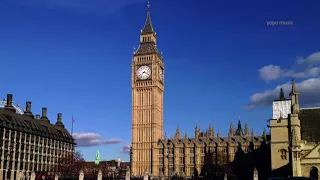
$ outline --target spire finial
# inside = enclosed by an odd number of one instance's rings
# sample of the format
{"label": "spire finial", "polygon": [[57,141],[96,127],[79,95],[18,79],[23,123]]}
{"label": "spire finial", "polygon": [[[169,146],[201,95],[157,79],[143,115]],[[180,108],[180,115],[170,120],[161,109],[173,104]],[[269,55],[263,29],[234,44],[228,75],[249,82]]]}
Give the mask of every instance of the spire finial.
{"label": "spire finial", "polygon": [[295,78],[293,76],[292,81],[292,89],[290,95],[291,96],[299,93],[297,92],[299,91],[297,91]]}
{"label": "spire finial", "polygon": [[251,136],[252,142],[254,139],[254,129],[252,127]]}
{"label": "spire finial", "polygon": [[149,0],[147,5],[148,11],[150,11],[150,4]]}
{"label": "spire finial", "polygon": [[279,100],[285,100],[284,95],[283,88],[281,87],[280,91],[280,95]]}
{"label": "spire finial", "polygon": [[144,27],[141,32],[142,35],[145,35],[155,33],[153,29],[152,22],[151,24],[150,9],[150,3],[148,2],[147,8],[148,8],[147,12],[147,16],[146,21]]}

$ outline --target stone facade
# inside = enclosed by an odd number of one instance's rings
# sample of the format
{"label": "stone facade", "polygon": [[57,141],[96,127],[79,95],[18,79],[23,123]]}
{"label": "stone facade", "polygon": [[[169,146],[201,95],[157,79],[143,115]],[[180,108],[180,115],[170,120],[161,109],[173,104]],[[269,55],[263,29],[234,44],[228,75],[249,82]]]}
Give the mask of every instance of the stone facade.
{"label": "stone facade", "polygon": [[[201,132],[198,126],[195,129],[195,138],[189,138],[186,134],[182,139],[180,136],[180,131],[178,127],[174,138],[170,139],[164,138],[159,140],[157,148],[153,151],[159,151],[159,159],[152,160],[155,165],[152,173],[155,177],[160,175],[167,176],[177,175],[180,176],[191,177],[202,174],[202,170],[206,164],[210,164],[222,166],[234,161],[236,153],[240,147],[246,154],[252,152],[261,147],[262,144],[268,144],[269,142],[265,129],[262,136],[255,136],[253,131],[249,134],[248,124],[245,124],[244,133],[239,120],[236,132],[232,123],[230,126],[229,135],[226,137],[221,137],[219,132],[215,136],[213,127],[210,125],[207,131]],[[224,169],[225,172],[232,174],[232,169]]]}
{"label": "stone facade", "polygon": [[[314,113],[316,108],[312,108],[312,116],[308,116],[308,109],[299,109],[299,93],[297,89],[295,83],[294,78],[292,82],[292,87],[290,95],[291,99],[291,113],[286,116],[288,118],[283,118],[283,116],[278,116],[281,118],[275,119],[271,119],[269,124],[271,135],[271,139],[270,143],[271,149],[271,169],[274,171],[283,167],[288,166],[288,176],[301,177],[301,176],[308,177],[313,177],[318,178],[320,174],[319,175],[320,161],[320,145],[318,142],[319,137],[310,135],[309,129],[313,129],[311,126],[310,122],[313,122],[315,127],[319,123],[320,119],[315,118]],[[301,138],[303,137],[315,140],[314,142],[309,142]],[[283,98],[280,100],[276,101],[288,101]],[[302,123],[305,128],[300,128]],[[273,113],[277,112],[277,110],[273,109]],[[281,109],[283,107],[273,107]],[[303,120],[300,120],[300,117],[303,117]],[[273,117],[278,117],[274,115]]]}
{"label": "stone facade", "polygon": [[132,65],[132,135],[131,158],[131,162],[132,168],[130,173],[134,176],[142,176],[145,171],[151,172],[153,167],[152,159],[158,159],[158,151],[151,151],[157,146],[158,140],[162,138],[163,134],[163,104],[164,82],[164,65],[162,59],[162,57],[157,48],[156,41],[156,34],[151,24],[150,11],[148,10],[146,22],[140,36],[140,44],[138,48],[134,53]]}
{"label": "stone facade", "polygon": [[231,124],[229,135],[222,138],[218,132],[216,136],[212,126],[205,132],[201,132],[199,127],[196,127],[194,137],[181,137],[179,128],[174,138],[169,139],[163,135],[163,104],[164,82],[164,64],[162,60],[162,56],[157,49],[156,38],[156,34],[152,26],[150,15],[150,7],[148,4],[148,10],[147,17],[144,28],[141,31],[139,48],[134,53],[132,67],[132,131],[131,162],[131,176],[143,176],[146,172],[155,177],[164,176],[179,175],[189,177],[201,173],[207,153],[211,153],[211,160],[218,164],[221,159],[225,159],[220,163],[230,162],[234,160],[236,152],[240,150],[252,157],[256,157],[256,153],[249,153],[260,147],[264,143],[264,148],[268,149],[268,155],[269,159],[264,162],[255,162],[248,166],[252,169],[262,163],[270,164],[270,171],[267,167],[259,169],[267,169],[264,174],[265,178],[272,171],[276,172],[277,170],[286,169],[286,172],[281,175],[285,176],[307,176],[308,173],[315,177],[319,173],[320,157],[317,143],[320,142],[320,110],[300,109],[299,104],[299,93],[293,80],[290,99],[285,99],[281,88],[280,99],[273,102],[273,119],[270,120],[269,124],[271,135],[267,135],[265,130],[262,136],[255,136],[253,132],[250,135],[248,125],[246,124],[243,133],[240,122],[236,131]]}
{"label": "stone facade", "polygon": [[62,115],[60,112],[58,115],[56,124],[50,124],[50,121],[47,116],[47,108],[42,108],[42,118],[39,114],[34,117],[31,111],[31,102],[26,102],[26,109],[22,115],[16,113],[16,111],[12,105],[12,96],[10,93],[7,98],[7,104],[4,108],[0,108],[0,167],[0,179],[7,179],[14,180],[19,173],[23,177],[31,177],[32,172],[46,172],[46,174],[52,174],[56,173],[59,159],[69,153],[73,153],[75,145],[74,140],[67,130],[64,127],[62,120]]}

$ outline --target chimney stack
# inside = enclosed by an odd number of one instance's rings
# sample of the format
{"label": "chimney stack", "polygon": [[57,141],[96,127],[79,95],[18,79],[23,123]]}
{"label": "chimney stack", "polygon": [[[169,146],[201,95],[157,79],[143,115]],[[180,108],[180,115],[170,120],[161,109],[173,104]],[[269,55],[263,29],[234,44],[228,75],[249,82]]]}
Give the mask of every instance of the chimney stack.
{"label": "chimney stack", "polygon": [[56,125],[64,128],[64,124],[62,122],[62,113],[58,113],[57,116],[57,120]]}
{"label": "chimney stack", "polygon": [[26,104],[26,110],[23,115],[28,116],[32,118],[34,118],[34,116],[31,111],[31,101],[27,101]]}
{"label": "chimney stack", "polygon": [[7,94],[7,103],[5,107],[5,109],[9,110],[13,112],[16,112],[16,109],[13,107],[12,94]]}
{"label": "chimney stack", "polygon": [[41,119],[47,119],[47,108],[43,107],[42,110],[42,115]]}
{"label": "chimney stack", "polygon": [[62,113],[58,113],[57,116],[57,122],[62,122]]}
{"label": "chimney stack", "polygon": [[43,107],[42,110],[42,115],[41,120],[47,121],[49,124],[50,122],[47,116],[47,108]]}
{"label": "chimney stack", "polygon": [[35,118],[35,119],[40,120],[40,115],[38,113]]}

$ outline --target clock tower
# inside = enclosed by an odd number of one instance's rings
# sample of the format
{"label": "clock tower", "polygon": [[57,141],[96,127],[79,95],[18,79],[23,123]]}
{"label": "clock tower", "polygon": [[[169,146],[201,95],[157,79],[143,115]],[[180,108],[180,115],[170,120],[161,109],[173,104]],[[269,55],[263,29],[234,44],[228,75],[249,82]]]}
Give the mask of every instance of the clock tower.
{"label": "clock tower", "polygon": [[141,30],[140,39],[140,44],[138,48],[134,53],[132,65],[132,135],[131,158],[131,176],[140,176],[145,174],[143,173],[151,173],[154,175],[158,175],[158,153],[155,149],[158,140],[162,138],[163,132],[163,103],[164,81],[164,65],[162,59],[162,57],[157,48],[156,33],[153,28],[150,16],[150,6],[148,3],[148,8],[146,21],[143,30]]}

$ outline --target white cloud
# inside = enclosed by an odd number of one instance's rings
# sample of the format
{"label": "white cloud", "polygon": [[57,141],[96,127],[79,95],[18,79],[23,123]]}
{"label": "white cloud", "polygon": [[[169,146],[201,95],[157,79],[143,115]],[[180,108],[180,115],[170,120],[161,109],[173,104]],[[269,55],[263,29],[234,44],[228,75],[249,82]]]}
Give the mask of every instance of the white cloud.
{"label": "white cloud", "polygon": [[281,76],[282,72],[281,68],[279,67],[281,66],[269,65],[267,66],[265,66],[260,69],[259,68],[260,76],[263,80],[264,80],[268,81],[277,79]]}
{"label": "white cloud", "polygon": [[123,153],[130,153],[130,144],[125,144],[122,148],[121,146],[120,152]]}
{"label": "white cloud", "polygon": [[263,67],[259,69],[260,77],[265,81],[270,81],[278,79],[282,77],[291,77],[302,78],[317,77],[320,73],[320,52],[317,52],[310,55],[306,58],[298,58],[293,68],[289,69],[284,69],[277,65],[268,65]]}
{"label": "white cloud", "polygon": [[122,142],[122,140],[120,139],[111,139],[101,140],[102,136],[96,133],[73,133],[72,135],[75,140],[76,140],[77,146],[81,147],[96,146],[104,145],[109,144],[117,144]]}
{"label": "white cloud", "polygon": [[[312,78],[303,81],[299,83],[296,83],[297,88],[300,94],[299,99],[300,107],[309,107],[320,106],[320,78]],[[289,93],[291,90],[291,82],[288,82],[288,83],[280,85],[271,90],[268,90],[260,93],[256,93],[250,97],[250,98],[249,102],[245,109],[256,109],[262,107],[267,107],[267,106],[271,107],[273,100],[279,99],[279,94],[281,86],[282,87],[284,91],[287,98],[289,98]]]}

